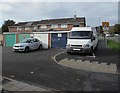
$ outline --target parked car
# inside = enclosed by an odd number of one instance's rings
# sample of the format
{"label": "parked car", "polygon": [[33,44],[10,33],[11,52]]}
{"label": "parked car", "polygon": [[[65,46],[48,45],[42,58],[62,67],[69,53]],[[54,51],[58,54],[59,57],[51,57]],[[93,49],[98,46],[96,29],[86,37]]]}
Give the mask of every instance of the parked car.
{"label": "parked car", "polygon": [[115,34],[107,33],[106,32],[106,37],[113,37],[114,35]]}
{"label": "parked car", "polygon": [[27,38],[23,40],[19,43],[15,44],[14,43],[13,50],[14,51],[22,51],[29,52],[31,50],[40,49],[41,51],[42,47],[42,42],[39,40],[35,38]]}
{"label": "parked car", "polygon": [[119,36],[119,34],[114,34],[114,36]]}

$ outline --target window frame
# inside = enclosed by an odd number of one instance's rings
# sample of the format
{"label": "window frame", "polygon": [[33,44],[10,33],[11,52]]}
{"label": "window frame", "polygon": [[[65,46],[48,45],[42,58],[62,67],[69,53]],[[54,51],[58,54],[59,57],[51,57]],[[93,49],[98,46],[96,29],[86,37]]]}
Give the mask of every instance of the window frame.
{"label": "window frame", "polygon": [[43,29],[47,28],[47,25],[41,25],[40,28]]}
{"label": "window frame", "polygon": [[17,27],[17,31],[18,29],[19,31],[23,29],[21,27]]}
{"label": "window frame", "polygon": [[66,24],[61,24],[60,27],[63,28],[67,28],[69,26]]}
{"label": "window frame", "polygon": [[25,27],[25,30],[30,30],[30,27]]}
{"label": "window frame", "polygon": [[53,24],[52,23],[51,28],[58,28],[59,27],[58,24]]}

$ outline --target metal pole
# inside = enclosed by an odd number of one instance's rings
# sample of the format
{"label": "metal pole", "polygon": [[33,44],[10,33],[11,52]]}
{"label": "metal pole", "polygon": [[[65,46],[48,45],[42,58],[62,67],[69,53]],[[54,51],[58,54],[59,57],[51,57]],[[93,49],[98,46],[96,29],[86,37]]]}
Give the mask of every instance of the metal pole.
{"label": "metal pole", "polygon": [[101,36],[100,25],[101,17],[99,17],[99,34],[101,38]]}

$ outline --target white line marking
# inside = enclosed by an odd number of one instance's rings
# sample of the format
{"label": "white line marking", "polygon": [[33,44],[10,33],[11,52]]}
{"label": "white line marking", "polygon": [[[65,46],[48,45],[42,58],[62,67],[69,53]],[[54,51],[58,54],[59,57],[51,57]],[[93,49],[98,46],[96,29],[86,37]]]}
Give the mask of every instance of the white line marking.
{"label": "white line marking", "polygon": [[65,51],[63,52],[61,52],[52,57],[55,62],[58,63],[60,62],[57,62],[56,57],[57,56],[63,53],[65,53]]}
{"label": "white line marking", "polygon": [[94,59],[96,57],[94,53],[93,54]]}
{"label": "white line marking", "polygon": [[96,57],[94,53],[92,55],[94,56],[85,56],[88,57],[95,58]]}

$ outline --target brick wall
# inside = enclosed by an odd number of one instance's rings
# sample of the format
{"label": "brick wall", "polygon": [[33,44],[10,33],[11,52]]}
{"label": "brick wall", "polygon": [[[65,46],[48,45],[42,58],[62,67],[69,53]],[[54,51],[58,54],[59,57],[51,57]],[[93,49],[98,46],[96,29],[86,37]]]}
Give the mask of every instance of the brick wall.
{"label": "brick wall", "polygon": [[0,34],[0,41],[3,40],[3,36],[4,35]]}
{"label": "brick wall", "polygon": [[[67,28],[61,28],[61,24],[58,24],[58,28],[51,28],[51,25],[46,25],[45,23],[46,26],[47,27],[42,29],[50,29],[64,31],[70,31],[72,29],[73,25],[74,24],[67,24]],[[31,32],[35,29],[34,28],[33,26],[30,26],[28,31],[27,29],[26,31],[25,27],[21,27],[23,28],[20,30],[17,29],[17,27],[9,27],[9,32]],[[86,25],[84,23],[80,23],[79,25],[80,27],[84,27]],[[38,25],[38,29],[41,29],[41,25]]]}
{"label": "brick wall", "polygon": [[9,32],[17,32],[17,27],[9,27]]}

